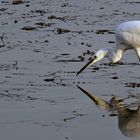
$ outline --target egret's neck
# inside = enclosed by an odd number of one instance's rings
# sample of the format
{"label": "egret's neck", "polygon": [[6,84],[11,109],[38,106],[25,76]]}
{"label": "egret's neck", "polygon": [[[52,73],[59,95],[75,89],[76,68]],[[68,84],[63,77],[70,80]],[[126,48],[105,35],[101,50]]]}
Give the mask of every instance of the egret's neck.
{"label": "egret's neck", "polygon": [[114,63],[118,62],[122,57],[124,51],[122,49],[110,48],[108,50],[108,58]]}

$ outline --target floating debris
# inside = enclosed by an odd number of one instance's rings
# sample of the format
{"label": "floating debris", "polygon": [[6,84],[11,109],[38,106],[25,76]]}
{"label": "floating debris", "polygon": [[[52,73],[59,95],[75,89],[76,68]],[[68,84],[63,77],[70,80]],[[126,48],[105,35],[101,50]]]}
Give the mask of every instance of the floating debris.
{"label": "floating debris", "polygon": [[89,50],[86,51],[82,53],[83,54],[77,57],[81,60],[79,61],[84,61],[85,60],[85,56],[88,55],[92,56],[89,58],[89,60],[93,58],[92,57],[95,53]]}
{"label": "floating debris", "polygon": [[101,65],[110,66],[123,65],[140,65],[139,63],[132,63],[122,62],[118,62],[116,63],[102,63],[99,65],[103,66]]}
{"label": "floating debris", "polygon": [[65,62],[63,63],[70,62],[81,62],[83,60],[75,59],[72,59],[68,60],[58,60],[53,62]]}
{"label": "floating debris", "polygon": [[36,30],[36,28],[34,27],[28,26],[24,26],[26,27],[21,28],[21,30],[32,31],[32,30]]}
{"label": "floating debris", "polygon": [[74,19],[78,16],[70,16],[58,17],[54,15],[52,15],[47,18],[51,20],[55,19],[63,21],[70,20],[76,20]]}
{"label": "floating debris", "polygon": [[61,28],[57,28],[56,31],[57,34],[62,34],[72,32],[70,30]]}
{"label": "floating debris", "polygon": [[108,41],[108,43],[113,44],[111,43],[115,43],[115,41]]}
{"label": "floating debris", "polygon": [[119,79],[117,78],[119,77],[116,76],[112,77],[112,79]]}
{"label": "floating debris", "polygon": [[139,88],[140,87],[140,83],[131,82],[129,83],[125,83],[125,86],[128,87],[135,88]]}
{"label": "floating debris", "polygon": [[39,22],[34,24],[37,25],[41,27],[50,27],[52,25],[56,23],[47,23],[43,22]]}
{"label": "floating debris", "polygon": [[0,11],[2,12],[7,10],[9,8],[1,8]]}
{"label": "floating debris", "polygon": [[110,34],[114,34],[116,33],[110,30],[104,29],[102,30],[96,30],[96,34],[103,34],[107,33]]}
{"label": "floating debris", "polygon": [[95,53],[89,50],[88,50],[82,54],[84,55],[82,56],[89,55],[94,55]]}
{"label": "floating debris", "polygon": [[83,117],[87,115],[87,114],[78,113],[78,112],[74,110],[73,112],[72,110],[72,115],[68,117],[63,119],[64,122],[67,122],[72,120],[78,117]]}
{"label": "floating debris", "polygon": [[78,58],[82,61],[86,60],[85,59],[85,57],[83,56],[78,56]]}
{"label": "floating debris", "polygon": [[14,5],[23,4],[25,2],[22,0],[13,0],[12,4]]}
{"label": "floating debris", "polygon": [[0,38],[3,44],[0,45],[0,48],[5,47],[4,37],[5,33],[4,32],[2,36],[0,36]]}
{"label": "floating debris", "polygon": [[69,53],[62,53],[61,55],[65,56],[70,55]]}
{"label": "floating debris", "polygon": [[73,33],[77,33],[81,34],[83,32],[81,31],[72,31],[68,29],[60,28],[56,28],[52,31],[57,35],[58,34],[62,34],[72,32]]}
{"label": "floating debris", "polygon": [[47,12],[44,10],[36,10],[33,12],[43,14]]}

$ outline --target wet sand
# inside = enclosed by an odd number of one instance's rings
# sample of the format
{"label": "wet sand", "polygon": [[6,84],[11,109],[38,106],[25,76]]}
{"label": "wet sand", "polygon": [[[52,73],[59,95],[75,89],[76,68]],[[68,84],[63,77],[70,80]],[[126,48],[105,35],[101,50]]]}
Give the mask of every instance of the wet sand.
{"label": "wet sand", "polygon": [[27,139],[34,140],[42,139],[56,140],[75,140],[112,139],[116,140],[120,139],[127,140],[128,138],[122,134],[118,128],[118,121],[117,117],[111,117],[108,112],[99,110],[93,102],[88,99],[76,86],[79,85],[95,94],[104,98],[109,98],[113,95],[124,98],[134,94],[135,98],[131,98],[129,104],[135,103],[135,100],[139,100],[139,91],[140,83],[139,66],[140,64],[134,51],[128,51],[123,58],[121,64],[115,65],[109,65],[106,59],[87,69],[83,73],[76,77],[77,71],[85,64],[95,51],[106,46],[110,47],[115,45],[115,39],[114,30],[119,23],[131,20],[139,20],[140,14],[139,12],[140,2],[125,2],[125,0],[114,1],[110,1],[74,0],[69,1],[65,0],[55,0],[45,1],[41,0],[27,1],[19,4],[15,4],[7,0],[0,2],[0,75],[0,138],[3,140],[23,140]]}

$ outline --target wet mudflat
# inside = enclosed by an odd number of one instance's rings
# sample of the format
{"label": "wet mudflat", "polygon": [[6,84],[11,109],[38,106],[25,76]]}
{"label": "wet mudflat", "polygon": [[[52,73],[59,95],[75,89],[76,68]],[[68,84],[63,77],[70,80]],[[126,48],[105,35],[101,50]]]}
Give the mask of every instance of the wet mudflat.
{"label": "wet mudflat", "polygon": [[[110,100],[113,95],[125,99],[127,107],[137,109],[139,106],[140,83],[139,78],[140,78],[139,71],[140,64],[134,52],[130,51],[126,53],[122,63],[114,65],[110,65],[106,59],[84,71],[83,73],[76,77],[77,71],[88,61],[95,51],[103,47],[115,45],[115,39],[114,30],[119,23],[131,20],[138,20],[140,15],[139,11],[140,3],[122,0],[116,1],[86,0],[47,0],[49,1],[42,0],[26,1],[17,3],[6,0],[0,2],[0,89],[0,138],[4,140],[23,140],[27,139],[34,140],[43,139],[56,140],[75,140],[112,139],[116,140],[120,139],[127,140],[129,135],[133,138],[135,132],[125,132],[125,126],[118,126],[118,115],[109,115],[113,112],[99,110],[94,103],[77,88],[77,85],[92,92],[92,94]],[[133,126],[130,130],[134,130]],[[139,129],[139,124],[136,125]]]}

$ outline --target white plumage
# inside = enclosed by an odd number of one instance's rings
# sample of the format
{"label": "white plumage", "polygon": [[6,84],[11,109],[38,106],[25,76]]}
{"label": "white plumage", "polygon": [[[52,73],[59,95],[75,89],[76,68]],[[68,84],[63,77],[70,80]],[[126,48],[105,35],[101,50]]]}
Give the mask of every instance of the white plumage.
{"label": "white plumage", "polygon": [[105,57],[109,58],[109,60],[113,63],[115,63],[119,61],[122,57],[124,52],[129,49],[134,49],[139,60],[140,60],[140,21],[129,21],[124,23],[123,23],[119,25],[116,29],[116,47],[112,48],[108,47],[107,48],[103,48],[96,52],[92,59],[81,69],[80,70],[77,74],[77,75],[83,71],[86,67],[90,66],[95,63],[99,61]]}

